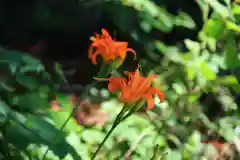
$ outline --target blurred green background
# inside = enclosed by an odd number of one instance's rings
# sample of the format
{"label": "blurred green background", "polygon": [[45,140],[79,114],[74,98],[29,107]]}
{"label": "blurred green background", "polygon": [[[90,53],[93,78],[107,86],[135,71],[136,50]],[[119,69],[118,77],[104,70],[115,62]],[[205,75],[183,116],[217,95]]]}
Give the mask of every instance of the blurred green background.
{"label": "blurred green background", "polygon": [[42,160],[47,148],[46,160],[89,160],[109,129],[121,107],[115,96],[109,93],[104,83],[91,88],[85,98],[91,103],[80,107],[62,130],[62,126],[71,114],[74,97],[79,97],[87,88],[99,71],[100,67],[92,65],[87,54],[90,43],[89,37],[103,28],[107,29],[114,39],[129,42],[129,46],[137,52],[138,59],[134,62],[130,55],[124,63],[113,75],[122,75],[125,70],[135,70],[137,64],[141,63],[141,72],[145,75],[154,72],[157,76],[152,85],[165,92],[166,98],[162,105],[157,98],[154,109],[150,111],[141,110],[122,123],[113,133],[104,145],[97,157],[100,160],[158,160],[162,159],[171,160],[215,160],[240,159],[240,130],[239,112],[240,100],[240,56],[239,52],[240,32],[240,5],[230,0],[197,0],[193,1],[185,0],[172,1],[164,0],[41,0],[29,1],[3,0],[0,3],[0,151],[0,159],[9,160]]}

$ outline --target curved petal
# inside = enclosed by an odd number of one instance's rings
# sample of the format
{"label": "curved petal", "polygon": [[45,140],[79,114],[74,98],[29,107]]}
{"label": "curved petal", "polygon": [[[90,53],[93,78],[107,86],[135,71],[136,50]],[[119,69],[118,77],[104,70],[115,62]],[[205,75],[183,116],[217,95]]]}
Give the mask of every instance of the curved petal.
{"label": "curved petal", "polygon": [[152,109],[154,106],[154,100],[151,94],[145,94],[144,96],[143,94],[143,99],[145,99],[146,100],[148,105],[147,104],[147,109]]}
{"label": "curved petal", "polygon": [[111,92],[113,92],[119,89],[121,89],[125,84],[126,86],[126,79],[125,78],[117,77],[110,77],[109,79],[108,90]]}
{"label": "curved petal", "polygon": [[164,101],[164,93],[159,90],[156,88],[150,88],[147,90],[147,94],[149,94],[154,95],[152,94],[157,94],[157,95],[159,98],[161,103],[165,102]]}
{"label": "curved petal", "polygon": [[134,59],[135,61],[137,56],[135,50],[132,49],[132,48],[128,48],[127,47],[126,52],[129,52],[133,54],[134,55]]}
{"label": "curved petal", "polygon": [[94,52],[91,58],[93,64],[96,65],[97,63],[96,58],[97,60],[97,56],[102,52],[98,51],[95,51],[97,52]]}
{"label": "curved petal", "polygon": [[104,38],[108,39],[111,39],[112,41],[112,38],[109,34],[107,30],[103,29],[101,30],[102,32],[102,38],[106,39]]}

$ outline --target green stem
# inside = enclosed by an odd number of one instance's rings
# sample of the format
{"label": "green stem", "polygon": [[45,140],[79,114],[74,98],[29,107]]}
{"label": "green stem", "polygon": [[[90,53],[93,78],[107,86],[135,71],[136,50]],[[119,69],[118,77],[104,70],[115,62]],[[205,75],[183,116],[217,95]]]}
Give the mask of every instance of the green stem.
{"label": "green stem", "polygon": [[[61,127],[58,132],[54,137],[52,141],[53,143],[56,140],[60,133],[61,132],[62,132],[65,127],[68,123],[69,121],[72,117],[76,111],[80,106],[80,102],[82,97],[86,96],[86,95],[91,87],[97,84],[99,82],[93,82],[92,84],[87,87],[84,93],[80,96],[80,100],[77,100],[77,102],[71,113],[68,117],[67,119]],[[104,76],[104,77],[108,75],[110,71],[109,70],[109,66],[104,64],[101,67],[100,71],[98,75],[100,76]],[[45,160],[46,158],[46,156],[50,148],[49,149],[49,145],[43,156],[42,160]]]}
{"label": "green stem", "polygon": [[[52,142],[54,143],[54,142],[57,138],[58,137],[60,132],[62,132],[64,128],[65,128],[69,121],[72,117],[80,105],[79,101],[77,101],[75,108],[74,107],[71,113],[68,117],[67,119],[61,127],[58,132],[53,138]],[[45,150],[42,160],[46,160],[45,159],[50,148],[49,145],[46,151]]]}
{"label": "green stem", "polygon": [[[77,101],[74,108],[73,108],[71,113],[68,117],[67,119],[61,127],[58,132],[54,137],[52,141],[53,142],[54,142],[66,126],[67,125],[69,121],[75,113],[76,111],[80,106],[81,97],[85,97],[88,92],[89,89],[93,86],[97,84],[99,82],[94,82],[86,88],[85,92],[81,95],[79,99],[77,99]],[[45,150],[42,160],[45,160],[48,152],[50,148],[49,149],[49,145],[46,151]]]}
{"label": "green stem", "polygon": [[92,160],[94,160],[96,157],[98,153],[105,143],[116,127],[117,127],[118,123],[116,123],[116,124],[112,126],[110,130],[109,130],[107,134],[104,138],[103,140],[97,149],[94,153],[91,159]]}
{"label": "green stem", "polygon": [[121,117],[121,121],[120,119],[121,122],[125,120],[129,117],[134,113],[136,112],[144,105],[145,101],[138,101],[140,102],[136,103],[128,113]]}
{"label": "green stem", "polygon": [[96,157],[98,153],[105,143],[116,127],[120,124],[122,116],[126,110],[125,111],[126,107],[127,106],[123,106],[121,111],[120,112],[117,116],[111,128],[107,133],[107,134],[104,138],[102,142],[100,144],[97,149],[94,153],[91,159],[92,160],[94,160]]}

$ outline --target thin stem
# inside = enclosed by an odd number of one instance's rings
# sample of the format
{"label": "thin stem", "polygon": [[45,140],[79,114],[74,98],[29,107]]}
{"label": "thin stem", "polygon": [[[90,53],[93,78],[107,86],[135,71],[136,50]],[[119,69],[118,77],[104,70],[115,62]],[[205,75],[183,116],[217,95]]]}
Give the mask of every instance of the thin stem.
{"label": "thin stem", "polygon": [[[80,107],[80,104],[78,100],[76,104],[76,105],[73,109],[70,115],[69,115],[67,119],[61,127],[58,132],[53,138],[52,142],[54,143],[54,142],[57,138],[58,137],[60,132],[62,132],[65,127],[74,114],[78,108],[79,105]],[[45,160],[47,154],[50,148],[49,145],[46,151],[45,150],[42,160]]]}
{"label": "thin stem", "polygon": [[[159,148],[159,145],[157,145],[154,147],[154,151],[153,155],[150,160],[155,160],[157,155],[157,152]],[[163,158],[161,156],[160,160]]]}
{"label": "thin stem", "polygon": [[98,153],[105,143],[116,127],[117,127],[118,123],[116,123],[116,124],[112,126],[110,130],[109,130],[107,134],[104,138],[103,140],[97,149],[94,153],[91,159],[92,160],[94,160],[96,157]]}
{"label": "thin stem", "polygon": [[[54,142],[66,126],[67,125],[69,121],[75,113],[76,111],[80,106],[80,104],[81,98],[79,98],[76,102],[75,106],[72,110],[71,114],[69,115],[67,119],[61,127],[58,132],[54,137],[52,141],[53,142]],[[82,97],[87,96],[85,95],[89,92],[88,91],[90,88],[91,87],[97,84],[99,82],[93,82],[92,84],[87,87],[85,91],[80,97]],[[42,160],[45,160],[47,154],[50,148],[49,149],[49,145],[46,151],[45,150]]]}
{"label": "thin stem", "polygon": [[[90,88],[100,82],[96,81],[94,82],[90,85],[86,87],[85,92],[80,96],[80,100],[77,100],[77,104],[76,102],[74,109],[73,107],[71,114],[70,114],[67,119],[61,127],[58,132],[54,137],[52,141],[53,143],[55,139],[59,136],[60,132],[62,132],[65,127],[76,111],[80,106],[80,104],[81,98],[86,96]],[[109,66],[106,66],[103,64],[100,70],[100,73],[97,75],[107,76],[109,74],[109,70],[107,70],[107,67]],[[43,156],[42,160],[45,160],[47,154],[50,148],[49,149],[49,145]]]}
{"label": "thin stem", "polygon": [[94,153],[91,159],[92,160],[94,160],[96,157],[98,153],[105,143],[116,127],[120,124],[122,115],[124,114],[126,107],[127,106],[123,106],[121,111],[120,112],[117,116],[111,128],[107,133],[103,140],[100,144],[97,149]]}
{"label": "thin stem", "polygon": [[129,112],[123,116],[122,117],[120,121],[121,121],[121,122],[125,120],[129,117],[134,113],[138,111],[144,104],[144,101],[139,101],[139,102],[135,104]]}

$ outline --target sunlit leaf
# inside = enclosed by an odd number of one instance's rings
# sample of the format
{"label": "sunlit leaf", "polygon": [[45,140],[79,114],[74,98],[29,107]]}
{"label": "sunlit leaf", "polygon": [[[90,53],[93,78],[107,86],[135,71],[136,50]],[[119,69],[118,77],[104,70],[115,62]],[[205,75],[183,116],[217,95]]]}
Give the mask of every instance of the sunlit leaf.
{"label": "sunlit leaf", "polygon": [[204,24],[203,31],[204,32],[206,36],[213,37],[217,39],[223,35],[225,27],[224,29],[224,22],[222,20],[218,19],[210,19]]}
{"label": "sunlit leaf", "polygon": [[180,14],[175,18],[175,25],[178,26],[182,26],[187,28],[192,29],[196,27],[196,25],[192,18],[187,14],[183,12],[178,13]]}
{"label": "sunlit leaf", "polygon": [[222,5],[219,1],[218,3],[218,0],[206,0],[204,1],[210,4],[210,5],[214,10],[216,12],[224,18],[226,18],[231,17],[231,13],[227,6]]}
{"label": "sunlit leaf", "polygon": [[235,40],[234,41],[233,33],[229,31],[229,32],[227,36],[227,41],[224,48],[224,54],[226,66],[231,69],[231,68],[235,68],[240,67],[240,60],[238,56],[238,52]]}
{"label": "sunlit leaf", "polygon": [[207,63],[202,63],[201,67],[200,65],[201,74],[208,80],[215,80],[217,76],[216,73],[217,72],[215,72],[211,69]]}
{"label": "sunlit leaf", "polygon": [[199,43],[188,39],[187,38],[184,42],[186,46],[190,51],[196,55],[199,55],[201,47]]}

